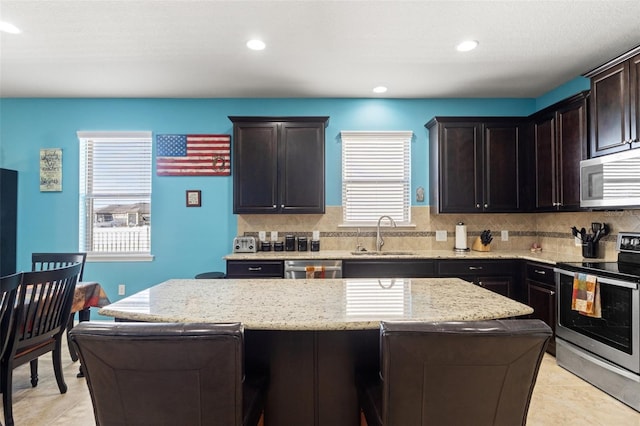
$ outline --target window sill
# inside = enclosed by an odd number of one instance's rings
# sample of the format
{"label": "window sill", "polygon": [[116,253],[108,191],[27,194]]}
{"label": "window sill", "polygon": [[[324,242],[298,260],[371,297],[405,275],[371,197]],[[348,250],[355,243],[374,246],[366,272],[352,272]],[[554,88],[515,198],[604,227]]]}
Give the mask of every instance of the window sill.
{"label": "window sill", "polygon": [[148,262],[153,261],[154,257],[153,255],[146,253],[87,253],[87,262]]}

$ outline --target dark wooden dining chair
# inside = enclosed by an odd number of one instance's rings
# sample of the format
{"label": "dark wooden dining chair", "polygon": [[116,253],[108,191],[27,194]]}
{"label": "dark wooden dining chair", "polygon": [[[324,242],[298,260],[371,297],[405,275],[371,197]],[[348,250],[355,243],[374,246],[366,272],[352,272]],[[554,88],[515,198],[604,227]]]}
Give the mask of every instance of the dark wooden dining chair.
{"label": "dark wooden dining chair", "polygon": [[9,330],[11,329],[14,319],[14,310],[17,290],[22,280],[22,274],[20,273],[0,277],[0,359],[2,359],[5,350],[7,346],[9,335]]}
{"label": "dark wooden dining chair", "polygon": [[[54,269],[71,265],[77,263],[81,263],[82,266],[78,280],[79,282],[83,281],[83,276],[84,268],[87,256],[85,252],[54,252],[48,253],[45,252],[41,253],[32,253],[32,271],[38,271]],[[67,332],[73,328],[75,313],[71,313],[69,319],[67,326]],[[74,362],[78,360],[78,357],[71,345],[69,343],[68,345],[71,358]]]}
{"label": "dark wooden dining chair", "polygon": [[244,373],[244,333],[242,324],[147,323],[128,323],[82,322],[70,332],[69,337],[77,347],[91,396],[96,425],[130,424],[135,425],[219,425],[227,426],[256,425],[261,417],[267,382],[266,376],[254,376]]}
{"label": "dark wooden dining chair", "polygon": [[15,305],[14,320],[8,334],[8,343],[0,363],[0,388],[2,393],[6,426],[13,426],[12,403],[12,374],[15,367],[30,362],[31,376],[31,383],[34,388],[38,382],[38,357],[51,351],[55,376],[60,392],[65,393],[67,389],[62,372],[61,357],[62,340],[69,316],[75,288],[82,267],[79,263],[70,266],[49,270],[22,273],[22,281],[18,289]]}
{"label": "dark wooden dining chair", "polygon": [[368,426],[413,425],[443,425],[504,426],[525,425],[531,397],[543,355],[552,333],[550,328],[541,320],[518,319],[459,322],[381,322],[380,337],[381,353],[380,372],[359,373],[357,380],[359,401]]}

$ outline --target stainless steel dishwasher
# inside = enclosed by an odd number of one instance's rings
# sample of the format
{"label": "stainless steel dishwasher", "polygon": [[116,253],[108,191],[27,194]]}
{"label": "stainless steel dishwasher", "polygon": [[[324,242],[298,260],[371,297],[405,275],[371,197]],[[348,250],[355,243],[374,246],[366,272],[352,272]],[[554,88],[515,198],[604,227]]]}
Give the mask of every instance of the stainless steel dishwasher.
{"label": "stainless steel dishwasher", "polygon": [[342,278],[342,260],[284,260],[284,278],[299,279],[323,279]]}

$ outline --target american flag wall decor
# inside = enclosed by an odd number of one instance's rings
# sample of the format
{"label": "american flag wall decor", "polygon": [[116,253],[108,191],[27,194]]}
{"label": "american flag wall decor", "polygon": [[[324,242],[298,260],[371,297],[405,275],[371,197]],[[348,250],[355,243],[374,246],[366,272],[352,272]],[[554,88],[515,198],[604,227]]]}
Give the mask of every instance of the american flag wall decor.
{"label": "american flag wall decor", "polygon": [[230,135],[202,134],[198,135],[160,134],[156,136],[156,168],[158,176],[230,176]]}

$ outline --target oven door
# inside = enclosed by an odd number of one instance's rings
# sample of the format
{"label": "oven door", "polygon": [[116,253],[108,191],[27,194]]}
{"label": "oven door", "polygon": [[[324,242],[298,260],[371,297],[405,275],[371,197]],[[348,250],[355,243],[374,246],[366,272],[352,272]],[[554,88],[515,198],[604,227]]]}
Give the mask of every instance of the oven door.
{"label": "oven door", "polygon": [[640,335],[638,283],[623,281],[600,277],[596,278],[600,287],[602,318],[593,318],[579,313],[571,309],[574,273],[555,268],[558,310],[556,336],[635,373],[640,374],[639,339]]}

